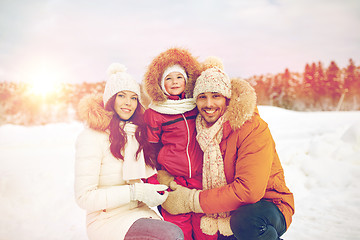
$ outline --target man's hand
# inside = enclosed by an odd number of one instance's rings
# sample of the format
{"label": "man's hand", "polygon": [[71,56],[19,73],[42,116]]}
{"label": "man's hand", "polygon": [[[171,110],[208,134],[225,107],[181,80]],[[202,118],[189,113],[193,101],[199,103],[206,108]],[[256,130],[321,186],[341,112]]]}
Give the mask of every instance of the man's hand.
{"label": "man's hand", "polygon": [[173,215],[181,214],[190,212],[203,213],[199,201],[199,196],[200,190],[193,189],[189,189],[185,187],[178,185],[173,180],[170,184],[171,189],[175,191],[170,192],[166,200],[162,205],[163,208],[168,212]]}
{"label": "man's hand", "polygon": [[157,173],[157,179],[159,183],[165,185],[169,187],[171,182],[174,180],[174,177],[169,173],[165,170],[158,170]]}

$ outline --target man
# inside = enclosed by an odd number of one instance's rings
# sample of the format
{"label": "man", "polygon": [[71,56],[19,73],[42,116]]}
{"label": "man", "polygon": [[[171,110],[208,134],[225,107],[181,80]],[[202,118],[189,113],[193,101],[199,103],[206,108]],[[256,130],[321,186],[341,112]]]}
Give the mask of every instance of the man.
{"label": "man", "polygon": [[[188,189],[173,182],[169,184],[173,190],[162,206],[172,214],[178,214],[190,212],[205,213],[201,220],[201,227],[203,232],[210,235],[220,231],[219,239],[241,239],[245,240],[258,239],[278,239],[287,229],[291,223],[294,212],[294,202],[293,195],[285,184],[284,173],[276,151],[274,142],[267,124],[260,117],[256,105],[256,95],[254,89],[245,81],[238,79],[230,80],[220,67],[211,67],[202,72],[196,82],[193,95],[199,112],[196,121],[197,139],[204,153],[203,166],[203,190]],[[160,170],[160,183],[162,173]]]}

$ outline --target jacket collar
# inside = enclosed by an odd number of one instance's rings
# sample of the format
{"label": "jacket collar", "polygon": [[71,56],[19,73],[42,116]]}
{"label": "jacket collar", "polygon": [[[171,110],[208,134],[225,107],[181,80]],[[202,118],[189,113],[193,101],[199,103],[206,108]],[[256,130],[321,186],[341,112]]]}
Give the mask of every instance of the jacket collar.
{"label": "jacket collar", "polygon": [[102,94],[99,94],[95,95],[88,95],[82,98],[79,103],[78,106],[78,115],[81,121],[85,122],[89,127],[95,130],[102,131],[106,131],[113,115],[114,114],[110,111],[105,110],[103,105]]}
{"label": "jacket collar", "polygon": [[230,125],[233,130],[237,130],[247,121],[251,119],[256,111],[256,95],[255,91],[247,81],[238,78],[236,79],[232,79],[231,82],[232,86],[231,91],[231,98],[227,109],[225,113]]}
{"label": "jacket collar", "polygon": [[169,95],[168,98],[170,100],[178,100],[185,99],[185,92],[181,93],[180,95],[172,96],[174,95]]}

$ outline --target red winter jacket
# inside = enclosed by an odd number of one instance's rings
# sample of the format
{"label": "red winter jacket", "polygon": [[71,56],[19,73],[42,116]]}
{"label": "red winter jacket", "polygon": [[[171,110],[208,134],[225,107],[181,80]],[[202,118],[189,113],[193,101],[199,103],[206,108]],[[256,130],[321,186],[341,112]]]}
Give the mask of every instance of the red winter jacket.
{"label": "red winter jacket", "polygon": [[182,176],[188,178],[192,178],[202,174],[202,168],[203,154],[196,140],[196,130],[195,121],[198,111],[196,107],[193,110],[180,114],[171,115],[158,113],[152,109],[146,109],[144,118],[148,126],[148,140],[152,143],[160,143],[163,145],[158,155],[157,161],[162,167],[164,169],[174,176]]}
{"label": "red winter jacket", "polygon": [[[158,163],[171,174],[175,176],[175,181],[180,185],[198,189],[202,189],[202,170],[203,154],[196,140],[196,134],[195,119],[198,112],[195,106],[193,110],[180,114],[173,115],[167,114],[162,114],[151,109],[145,110],[145,120],[148,126],[148,137],[149,141],[163,146],[158,155]],[[181,97],[187,99],[192,98],[194,85],[196,80],[201,73],[202,67],[198,60],[188,50],[181,48],[171,48],[156,56],[148,67],[147,71],[144,76],[142,87],[147,94],[142,95],[149,97],[148,102],[157,105],[165,102],[169,97],[163,92],[161,82],[164,71],[169,67],[178,64],[183,67],[187,75],[186,87]]]}

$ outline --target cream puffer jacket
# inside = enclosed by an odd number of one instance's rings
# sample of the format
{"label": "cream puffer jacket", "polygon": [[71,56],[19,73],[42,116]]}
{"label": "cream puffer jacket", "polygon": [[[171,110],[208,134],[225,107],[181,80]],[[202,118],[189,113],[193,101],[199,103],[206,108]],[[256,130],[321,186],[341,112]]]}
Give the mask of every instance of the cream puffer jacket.
{"label": "cream puffer jacket", "polygon": [[102,101],[101,96],[88,97],[79,103],[79,115],[88,125],[78,137],[76,143],[75,180],[75,195],[76,201],[79,206],[87,211],[87,216],[86,220],[88,237],[92,240],[115,240],[123,239],[128,230],[133,223],[140,218],[149,218],[160,219],[156,212],[143,203],[135,201],[130,201],[130,195],[129,184],[134,182],[128,182],[123,180],[122,173],[123,161],[118,160],[111,154],[110,149],[109,134],[104,130],[111,118],[111,113],[107,112],[102,106]]}

